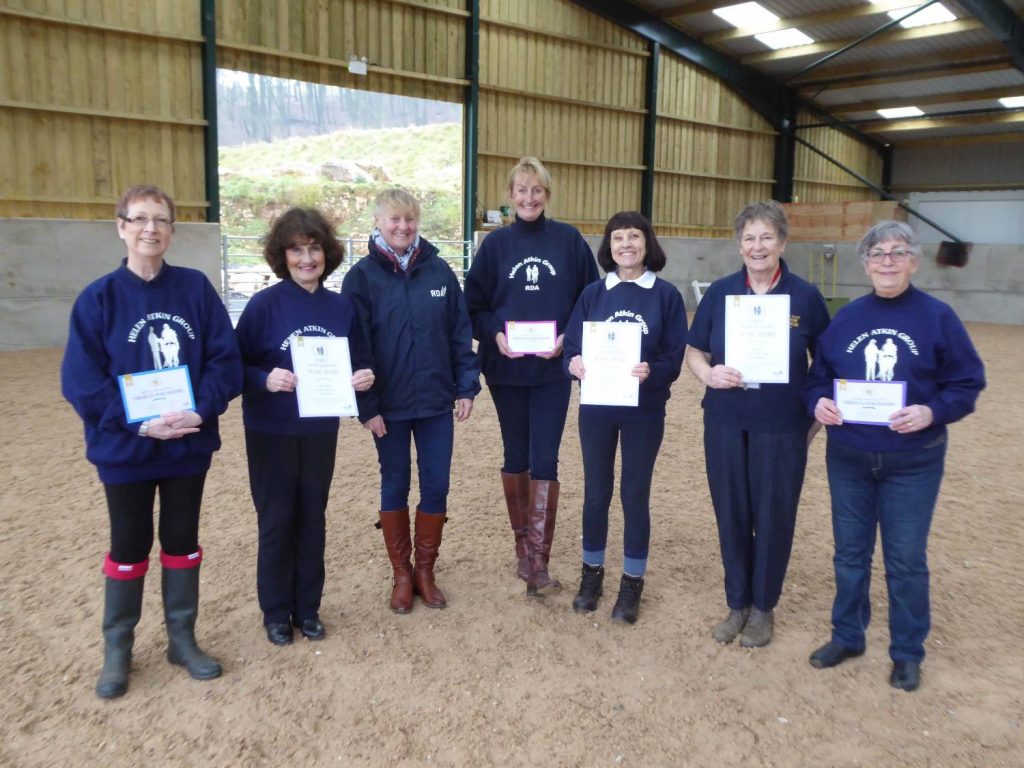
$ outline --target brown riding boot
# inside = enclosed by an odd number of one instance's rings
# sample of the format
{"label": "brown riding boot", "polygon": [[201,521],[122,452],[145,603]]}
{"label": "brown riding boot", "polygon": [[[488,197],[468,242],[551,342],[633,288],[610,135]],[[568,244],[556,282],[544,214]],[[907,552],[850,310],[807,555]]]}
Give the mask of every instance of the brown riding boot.
{"label": "brown riding boot", "polygon": [[529,473],[525,471],[515,474],[501,473],[503,487],[509,518],[515,541],[515,548],[517,560],[517,576],[526,582],[529,577],[529,563],[527,555],[527,533],[529,522]]}
{"label": "brown riding boot", "polygon": [[413,600],[413,579],[410,558],[412,551],[410,531],[409,511],[407,507],[397,510],[380,512],[380,521],[377,525],[382,531],[386,548],[393,570],[393,587],[389,605],[390,609],[396,613],[405,614],[412,610]]}
{"label": "brown riding boot", "polygon": [[529,523],[527,537],[527,546],[530,573],[527,582],[527,595],[535,597],[543,596],[547,592],[560,591],[561,583],[549,575],[548,566],[555,526],[560,485],[557,481],[531,480],[529,502]]}
{"label": "brown riding boot", "polygon": [[413,571],[413,591],[421,597],[424,605],[431,608],[441,609],[446,607],[446,600],[444,594],[436,585],[434,579],[434,566],[442,538],[442,531],[446,518],[444,514],[427,514],[417,508],[415,520],[415,544],[414,553],[415,563]]}

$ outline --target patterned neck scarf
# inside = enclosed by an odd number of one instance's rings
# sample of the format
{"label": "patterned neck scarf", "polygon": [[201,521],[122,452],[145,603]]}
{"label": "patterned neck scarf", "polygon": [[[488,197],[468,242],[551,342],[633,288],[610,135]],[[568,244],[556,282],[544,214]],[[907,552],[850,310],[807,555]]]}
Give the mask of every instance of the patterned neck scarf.
{"label": "patterned neck scarf", "polygon": [[405,272],[409,271],[419,255],[420,249],[420,236],[417,234],[412,244],[402,254],[398,254],[391,246],[387,244],[379,230],[375,227],[371,235],[371,239],[381,253],[388,257],[394,266],[396,272],[400,269]]}

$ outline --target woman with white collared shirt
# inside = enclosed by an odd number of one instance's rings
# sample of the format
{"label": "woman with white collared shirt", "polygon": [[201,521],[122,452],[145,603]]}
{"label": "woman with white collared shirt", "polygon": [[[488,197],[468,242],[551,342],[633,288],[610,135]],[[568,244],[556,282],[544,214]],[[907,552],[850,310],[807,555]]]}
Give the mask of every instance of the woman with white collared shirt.
{"label": "woman with white collared shirt", "polygon": [[604,280],[588,285],[575,306],[565,333],[565,369],[572,376],[582,381],[587,376],[582,351],[583,324],[587,321],[630,322],[641,324],[641,360],[631,372],[640,380],[638,406],[580,405],[578,422],[584,463],[583,548],[581,585],[572,607],[579,613],[595,611],[602,592],[609,509],[614,485],[614,460],[619,443],[622,447],[621,498],[625,520],[623,570],[618,598],[611,619],[632,624],[637,620],[647,563],[650,532],[650,493],[653,470],[664,432],[665,408],[672,384],[680,375],[687,334],[687,318],[682,297],[674,285],[654,275],[666,265],[666,258],[649,221],[636,211],[617,212],[608,222],[597,256],[598,264],[608,273]]}

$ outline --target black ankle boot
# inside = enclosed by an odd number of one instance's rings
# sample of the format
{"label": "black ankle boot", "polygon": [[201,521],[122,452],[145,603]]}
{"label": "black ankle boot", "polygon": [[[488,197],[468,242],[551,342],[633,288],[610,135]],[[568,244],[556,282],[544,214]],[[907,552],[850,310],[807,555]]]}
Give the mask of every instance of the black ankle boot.
{"label": "black ankle boot", "polygon": [[588,613],[596,610],[599,599],[603,592],[603,580],[605,571],[603,566],[593,566],[583,563],[581,571],[581,580],[579,590],[573,601],[573,610],[578,613]]}
{"label": "black ankle boot", "polygon": [[621,578],[618,597],[612,612],[612,621],[634,624],[638,618],[640,600],[644,585],[644,577],[632,577],[624,573]]}

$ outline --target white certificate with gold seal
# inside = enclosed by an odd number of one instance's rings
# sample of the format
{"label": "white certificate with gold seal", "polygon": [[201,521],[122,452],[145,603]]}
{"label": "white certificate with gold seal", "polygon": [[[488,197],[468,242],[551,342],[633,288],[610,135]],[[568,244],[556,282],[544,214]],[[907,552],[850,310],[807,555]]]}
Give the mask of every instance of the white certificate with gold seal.
{"label": "white certificate with gold seal", "polygon": [[789,383],[789,350],[791,324],[790,309],[790,296],[786,294],[767,294],[763,295],[726,295],[725,314],[725,365],[740,371],[744,384]]}
{"label": "white certificate with gold seal", "polygon": [[510,350],[515,353],[528,354],[545,354],[553,352],[557,338],[557,325],[555,321],[516,321],[510,320],[505,323],[506,342]]}
{"label": "white certificate with gold seal", "polygon": [[581,382],[580,403],[588,405],[638,406],[640,379],[632,375],[632,370],[641,360],[642,324],[630,322],[583,322],[582,357],[586,376]]}
{"label": "white certificate with gold seal", "polygon": [[357,415],[356,397],[351,381],[353,374],[348,339],[343,337],[297,336],[292,338],[290,348],[294,373],[296,377],[296,393],[300,417],[351,417]]}

